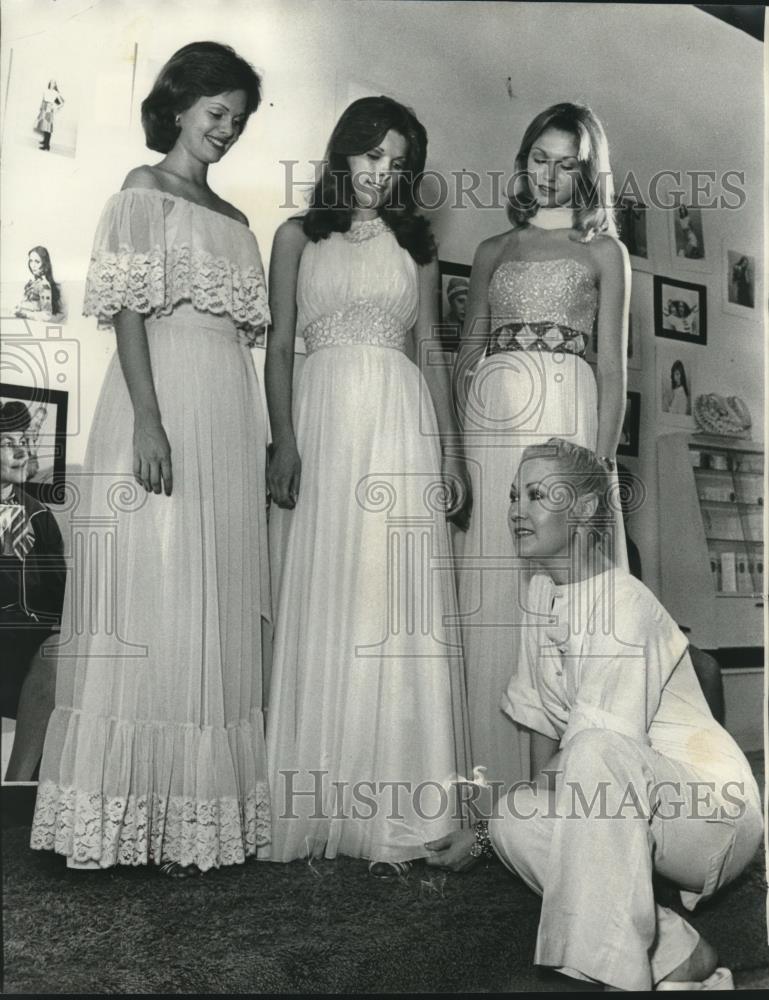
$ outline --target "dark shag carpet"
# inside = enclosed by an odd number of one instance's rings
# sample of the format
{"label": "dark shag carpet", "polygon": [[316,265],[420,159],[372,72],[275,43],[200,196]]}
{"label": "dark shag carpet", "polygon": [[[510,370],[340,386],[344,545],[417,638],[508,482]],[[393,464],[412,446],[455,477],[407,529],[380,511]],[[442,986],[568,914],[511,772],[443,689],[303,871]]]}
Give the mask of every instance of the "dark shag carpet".
{"label": "dark shag carpet", "polygon": [[[370,878],[364,862],[345,859],[308,864],[275,865],[252,862],[192,881],[172,882],[147,869],[70,872],[61,858],[28,850],[28,828],[4,831],[4,935],[5,993],[324,993],[541,991],[556,989],[554,981],[531,967],[539,909],[538,899],[496,862],[465,875],[437,875],[420,866],[399,882],[379,882]],[[691,918],[692,924],[718,947],[723,963],[740,972],[769,967],[764,917],[765,889],[759,858],[750,870]]]}
{"label": "dark shag carpet", "polygon": [[[114,869],[101,872],[67,870],[61,857],[28,849],[29,827],[3,830],[5,993],[323,993],[490,992],[563,990],[565,979],[532,968],[540,900],[495,860],[464,875],[437,873],[419,864],[403,880],[381,882],[368,877],[366,862],[347,859],[285,865],[252,862],[180,882],[161,877],[152,869]],[[769,967],[766,927],[766,887],[762,854],[741,877],[687,919],[718,948],[722,962],[748,979]],[[670,887],[662,885],[660,901],[684,913]]]}

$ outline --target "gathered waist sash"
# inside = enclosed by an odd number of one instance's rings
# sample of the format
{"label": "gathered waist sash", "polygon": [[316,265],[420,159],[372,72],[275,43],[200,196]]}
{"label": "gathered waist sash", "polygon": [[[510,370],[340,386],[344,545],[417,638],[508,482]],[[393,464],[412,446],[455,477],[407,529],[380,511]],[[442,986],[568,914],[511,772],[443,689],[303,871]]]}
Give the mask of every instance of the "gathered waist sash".
{"label": "gathered waist sash", "polygon": [[320,349],[337,346],[356,345],[379,346],[405,352],[409,328],[391,314],[371,303],[363,302],[320,316],[305,326],[301,333],[304,339],[308,355]]}
{"label": "gathered waist sash", "polygon": [[503,352],[526,351],[537,351],[571,353],[583,358],[588,346],[589,334],[566,325],[544,321],[536,322],[514,322],[501,325],[492,332],[487,349],[487,355]]}

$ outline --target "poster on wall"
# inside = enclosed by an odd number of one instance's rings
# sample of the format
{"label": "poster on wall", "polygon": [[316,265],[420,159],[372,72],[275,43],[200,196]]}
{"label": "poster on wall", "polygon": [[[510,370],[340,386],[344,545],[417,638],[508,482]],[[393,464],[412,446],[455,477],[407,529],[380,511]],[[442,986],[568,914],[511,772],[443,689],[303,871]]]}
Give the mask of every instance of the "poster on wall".
{"label": "poster on wall", "polygon": [[722,303],[724,312],[750,319],[759,319],[757,305],[760,300],[757,289],[761,271],[755,251],[748,251],[739,248],[724,240],[722,262],[723,302]]}
{"label": "poster on wall", "polygon": [[635,270],[652,271],[652,263],[650,259],[649,252],[647,229],[648,217],[647,206],[631,196],[627,195],[620,198],[616,206],[616,217],[619,237],[626,247],[630,258],[631,267]]}
{"label": "poster on wall", "polygon": [[53,505],[63,503],[66,468],[67,416],[68,392],[59,390],[27,387],[3,382],[0,386],[0,403],[3,409],[3,447],[8,449],[12,464],[17,468],[23,468],[24,488],[41,502]]}
{"label": "poster on wall", "polygon": [[67,307],[61,284],[55,279],[53,258],[49,247],[40,242],[30,246],[26,261],[26,267],[29,276],[25,282],[21,293],[14,296],[15,300],[13,304],[4,304],[4,307],[10,308],[15,316],[35,323],[63,324],[67,318]]}
{"label": "poster on wall", "polygon": [[639,453],[641,398],[640,393],[635,391],[627,391],[626,407],[616,454],[631,457],[638,457]]}
{"label": "poster on wall", "polygon": [[693,415],[694,400],[698,389],[698,352],[681,344],[669,344],[657,342],[656,349],[657,416],[660,422],[667,425],[694,429],[696,425]]}
{"label": "poster on wall", "polygon": [[447,261],[439,261],[440,286],[439,309],[439,334],[442,345],[445,349],[453,352],[457,351],[465,317],[469,289],[471,266]]}
{"label": "poster on wall", "polygon": [[707,286],[682,281],[659,275],[654,275],[654,311],[655,333],[657,337],[679,340],[694,344],[707,345]]}
{"label": "poster on wall", "polygon": [[680,269],[707,272],[712,270],[712,250],[709,245],[705,228],[702,209],[681,204],[668,211],[671,249],[671,255],[674,260],[674,267]]}
{"label": "poster on wall", "polygon": [[3,130],[3,144],[6,148],[9,141],[40,153],[40,167],[46,158],[60,156],[71,158],[76,156],[80,121],[83,63],[55,38],[47,33],[18,43],[9,51],[6,83],[5,126]]}

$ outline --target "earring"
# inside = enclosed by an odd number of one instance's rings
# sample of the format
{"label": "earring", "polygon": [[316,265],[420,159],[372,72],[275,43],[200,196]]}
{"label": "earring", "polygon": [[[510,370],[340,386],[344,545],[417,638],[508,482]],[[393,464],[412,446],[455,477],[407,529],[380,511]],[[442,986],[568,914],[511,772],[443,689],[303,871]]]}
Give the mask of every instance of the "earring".
{"label": "earring", "polygon": [[176,127],[180,127],[180,114],[177,114],[174,120]]}

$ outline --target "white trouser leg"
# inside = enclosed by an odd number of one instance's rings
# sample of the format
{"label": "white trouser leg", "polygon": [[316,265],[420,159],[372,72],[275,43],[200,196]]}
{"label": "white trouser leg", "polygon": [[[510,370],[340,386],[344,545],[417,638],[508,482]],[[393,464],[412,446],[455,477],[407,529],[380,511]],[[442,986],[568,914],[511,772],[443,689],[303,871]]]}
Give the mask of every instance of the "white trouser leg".
{"label": "white trouser leg", "polygon": [[[686,782],[693,777],[692,769],[668,760],[635,741],[609,730],[580,731],[559,755],[560,778],[550,800],[543,791],[521,786],[509,794],[508,810],[488,822],[491,840],[502,861],[544,898],[534,962],[626,990],[646,990],[686,959],[695,947],[699,936],[680,916],[655,904],[652,886],[653,857],[658,856],[657,868],[687,889],[701,891],[714,870],[714,859],[725,860],[734,839],[734,824],[689,819],[685,800],[680,819],[650,820],[650,792],[661,782],[673,782],[660,790],[661,813],[669,795],[687,796]],[[718,885],[733,876],[721,868],[717,877]],[[746,844],[747,858],[752,844]]]}

